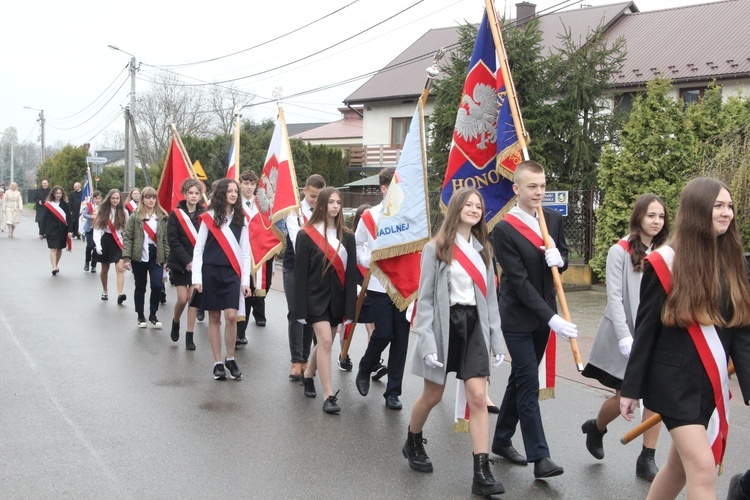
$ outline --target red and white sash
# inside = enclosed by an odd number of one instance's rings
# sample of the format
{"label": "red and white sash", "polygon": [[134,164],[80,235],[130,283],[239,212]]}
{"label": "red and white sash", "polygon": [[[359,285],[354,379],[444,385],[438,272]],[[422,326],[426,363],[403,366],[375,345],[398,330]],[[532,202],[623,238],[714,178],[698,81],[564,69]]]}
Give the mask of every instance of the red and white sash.
{"label": "red and white sash", "polygon": [[155,244],[157,243],[156,231],[150,226],[152,219],[148,219],[143,221],[143,229],[146,236]]}
{"label": "red and white sash", "polygon": [[487,299],[487,275],[486,268],[479,252],[473,246],[473,245],[457,234],[455,242],[452,248],[452,253],[453,259],[457,261],[479,288],[483,296]]}
{"label": "red and white sash", "polygon": [[67,215],[64,211],[59,205],[59,204],[48,201],[43,205],[62,223],[67,225]]}
{"label": "red and white sash", "polygon": [[[189,240],[194,247],[196,243],[198,234],[196,229],[192,221],[189,216],[190,215],[180,208],[176,208],[175,213],[176,217],[181,227]],[[200,224],[200,218],[199,221]]]}
{"label": "red and white sash", "polygon": [[219,229],[215,226],[212,212],[205,212],[200,215],[200,219],[217,241],[224,252],[232,267],[237,274],[241,278],[242,274],[241,269],[241,251],[239,243],[229,227],[229,223],[223,224]]}
{"label": "red and white sash", "polygon": [[346,285],[346,262],[348,258],[348,252],[340,241],[335,249],[320,232],[314,227],[306,225],[302,229],[320,249],[331,264],[342,286]]}
{"label": "red and white sash", "polygon": [[[554,393],[556,370],[556,334],[551,330],[550,333],[544,355],[538,368],[539,384],[540,386],[539,399],[548,399],[554,397]],[[544,241],[540,235],[520,218],[511,212],[517,208],[515,207],[503,218],[538,250],[543,254],[544,252],[540,247],[544,245]]]}
{"label": "red and white sash", "polygon": [[125,207],[131,215],[133,213],[136,211],[138,204],[132,199],[125,204]]}
{"label": "red and white sash", "polygon": [[[713,390],[715,407],[708,424],[707,434],[717,466],[722,463],[725,450],[728,432],[729,386],[728,361],[722,344],[714,325],[701,325],[696,322],[688,326],[687,330],[695,346],[704,369],[708,376]],[[650,253],[646,258],[652,265],[661,284],[668,295],[671,291],[672,285],[672,266],[674,259],[674,250],[670,247],[664,246]]]}
{"label": "red and white sash", "polygon": [[628,254],[631,254],[632,252],[631,248],[627,239],[622,239],[617,242],[617,243],[620,247],[624,249]]}
{"label": "red and white sash", "polygon": [[377,231],[377,226],[375,221],[370,210],[368,209],[363,212],[361,219],[365,225],[373,240],[376,239]]}
{"label": "red and white sash", "polygon": [[107,226],[115,242],[122,251],[123,246],[121,231],[115,229],[111,217],[108,221]]}

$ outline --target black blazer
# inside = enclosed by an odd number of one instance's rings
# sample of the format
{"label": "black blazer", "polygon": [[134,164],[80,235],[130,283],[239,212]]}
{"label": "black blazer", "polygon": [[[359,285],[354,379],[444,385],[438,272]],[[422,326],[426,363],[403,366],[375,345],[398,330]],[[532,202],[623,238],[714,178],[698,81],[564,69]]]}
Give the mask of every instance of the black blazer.
{"label": "black blazer", "polygon": [[67,239],[67,233],[72,232],[71,216],[68,204],[61,199],[59,205],[66,215],[66,223],[64,224],[45,206],[41,206],[42,216],[39,226],[40,236],[43,236],[54,241],[63,241]]}
{"label": "black blazer", "polygon": [[342,286],[332,266],[326,267],[328,261],[323,253],[303,229],[297,235],[296,246],[296,255],[294,271],[294,305],[295,319],[302,319],[306,320],[311,317],[323,315],[330,304],[331,313],[334,319],[344,318],[352,321],[355,315],[357,292],[357,281],[356,246],[354,234],[350,232],[343,232],[343,243],[348,255],[346,265],[346,286]]}
{"label": "black blazer", "polygon": [[[167,227],[167,237],[169,248],[169,253],[167,263],[167,267],[178,272],[186,272],[185,268],[193,259],[193,254],[194,248],[178,219],[174,210],[169,215]],[[196,230],[199,228],[199,216],[206,211],[205,207],[199,203],[195,211],[190,217]],[[187,211],[186,202],[183,200],[178,203],[178,207],[175,210],[180,209]]]}
{"label": "black blazer", "polygon": [[[491,234],[495,256],[502,270],[498,300],[503,331],[514,332],[531,332],[547,324],[557,310],[552,272],[545,262],[544,254],[507,222],[503,220],[496,225]],[[565,241],[562,216],[559,212],[548,209],[542,209],[551,239],[555,242],[565,263],[560,273],[568,267],[568,248]]]}
{"label": "black blazer", "polygon": [[[702,398],[713,398],[713,390],[696,349],[686,328],[664,326],[661,321],[661,311],[667,296],[652,266],[646,260],[641,285],[641,298],[635,324],[634,341],[623,381],[621,392],[622,396],[636,399],[643,398],[646,407],[662,415],[680,420],[693,421],[699,416]],[[750,332],[749,327],[735,328],[716,328],[725,352],[733,356],[745,403],[750,399]]]}

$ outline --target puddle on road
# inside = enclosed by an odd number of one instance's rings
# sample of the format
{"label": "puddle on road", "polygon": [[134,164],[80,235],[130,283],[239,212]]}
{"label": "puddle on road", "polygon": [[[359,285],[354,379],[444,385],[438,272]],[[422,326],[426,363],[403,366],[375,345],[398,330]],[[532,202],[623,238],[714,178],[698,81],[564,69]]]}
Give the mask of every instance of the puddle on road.
{"label": "puddle on road", "polygon": [[165,379],[155,382],[155,385],[161,387],[186,387],[195,385],[196,381],[192,379],[174,378],[176,379]]}
{"label": "puddle on road", "polygon": [[236,403],[229,401],[210,401],[202,403],[199,407],[200,409],[217,413],[232,413],[236,412],[240,410],[240,406]]}

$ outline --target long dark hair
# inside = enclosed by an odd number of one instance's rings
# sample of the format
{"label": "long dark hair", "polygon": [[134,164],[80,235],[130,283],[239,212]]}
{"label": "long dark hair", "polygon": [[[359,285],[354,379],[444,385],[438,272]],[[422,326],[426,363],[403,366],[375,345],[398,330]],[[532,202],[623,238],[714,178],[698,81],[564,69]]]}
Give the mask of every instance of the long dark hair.
{"label": "long dark hair", "polygon": [[47,201],[53,202],[55,199],[54,193],[58,190],[62,191],[61,201],[63,201],[67,203],[68,200],[66,192],[62,188],[60,185],[56,185],[51,188],[47,198]]}
{"label": "long dark hair", "polygon": [[[311,216],[307,223],[303,226],[313,226],[318,223],[323,222],[323,235],[325,239],[328,228],[327,207],[329,200],[333,194],[337,194],[341,200],[340,192],[335,188],[331,187],[327,187],[321,190],[316,201],[315,207]],[[339,241],[339,245],[343,244],[343,234],[353,232],[344,224],[343,209],[343,205],[342,208],[334,219],[334,228],[336,229],[337,237]],[[323,270],[323,274],[330,265],[330,261],[323,254],[323,259],[325,263]],[[326,245],[328,244],[326,238]]]}
{"label": "long dark hair", "polygon": [[458,226],[460,222],[461,212],[464,206],[472,194],[477,195],[482,206],[481,219],[471,229],[471,233],[483,247],[480,254],[486,266],[490,263],[491,255],[491,247],[489,243],[488,231],[485,219],[486,211],[484,200],[479,191],[473,188],[466,187],[455,191],[450,198],[445,218],[434,239],[436,246],[436,258],[440,261],[448,264],[453,260],[452,249],[454,244]]}
{"label": "long dark hair", "polygon": [[648,212],[648,209],[651,203],[658,202],[662,207],[664,211],[664,225],[658,234],[653,237],[652,244],[653,250],[664,244],[668,237],[670,232],[669,217],[668,210],[663,200],[655,194],[648,193],[640,196],[636,199],[630,218],[629,225],[630,233],[627,241],[628,241],[631,251],[631,260],[634,270],[639,272],[642,271],[643,260],[646,256],[646,250],[640,239],[642,231],[641,224]]}
{"label": "long dark hair", "polygon": [[361,205],[357,208],[353,219],[352,228],[353,231],[356,231],[357,227],[362,216],[365,210],[366,210],[372,207],[368,204],[364,204],[362,205]]}
{"label": "long dark hair", "polygon": [[[672,274],[672,290],[665,303],[662,313],[662,320],[665,325],[685,327],[696,321],[700,324],[736,327],[750,324],[750,287],[746,276],[746,267],[742,243],[734,217],[724,234],[716,236],[713,221],[713,208],[720,191],[729,187],[717,179],[703,177],[690,181],[682,191],[671,244],[675,252]],[[721,291],[727,294],[732,306],[732,318],[724,319],[721,314]]]}
{"label": "long dark hair", "polygon": [[208,209],[214,211],[214,223],[216,227],[220,227],[223,223],[227,221],[226,213],[228,205],[227,196],[228,189],[231,184],[235,185],[238,194],[236,202],[231,206],[233,210],[233,219],[228,222],[241,226],[245,224],[245,217],[242,205],[239,187],[238,183],[233,179],[223,178],[213,184],[213,188]]}
{"label": "long dark hair", "polygon": [[100,229],[106,229],[113,208],[111,202],[111,197],[115,194],[119,195],[120,201],[116,207],[114,207],[115,217],[113,224],[116,229],[121,229],[125,226],[126,220],[123,197],[121,193],[118,189],[111,189],[105,197],[100,206],[94,223],[94,227]]}

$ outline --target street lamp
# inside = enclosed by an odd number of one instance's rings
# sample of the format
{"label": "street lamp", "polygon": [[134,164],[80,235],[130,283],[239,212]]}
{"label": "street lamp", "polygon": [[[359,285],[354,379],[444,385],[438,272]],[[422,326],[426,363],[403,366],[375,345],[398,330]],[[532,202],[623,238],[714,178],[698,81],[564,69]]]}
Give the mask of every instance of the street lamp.
{"label": "street lamp", "polygon": [[44,163],[45,159],[45,125],[44,110],[27,106],[23,106],[24,109],[35,110],[40,112],[39,115],[38,120],[41,126],[41,137],[40,135],[41,143],[41,160],[40,165]]}
{"label": "street lamp", "polygon": [[109,43],[108,47],[114,50],[119,51],[131,56],[129,67],[131,82],[130,103],[129,108],[126,112],[126,122],[125,139],[127,152],[125,168],[125,191],[128,191],[134,187],[135,183],[135,166],[134,141],[130,141],[130,126],[134,128],[135,106],[135,80],[137,67],[136,64],[136,59],[134,55],[115,46]]}

